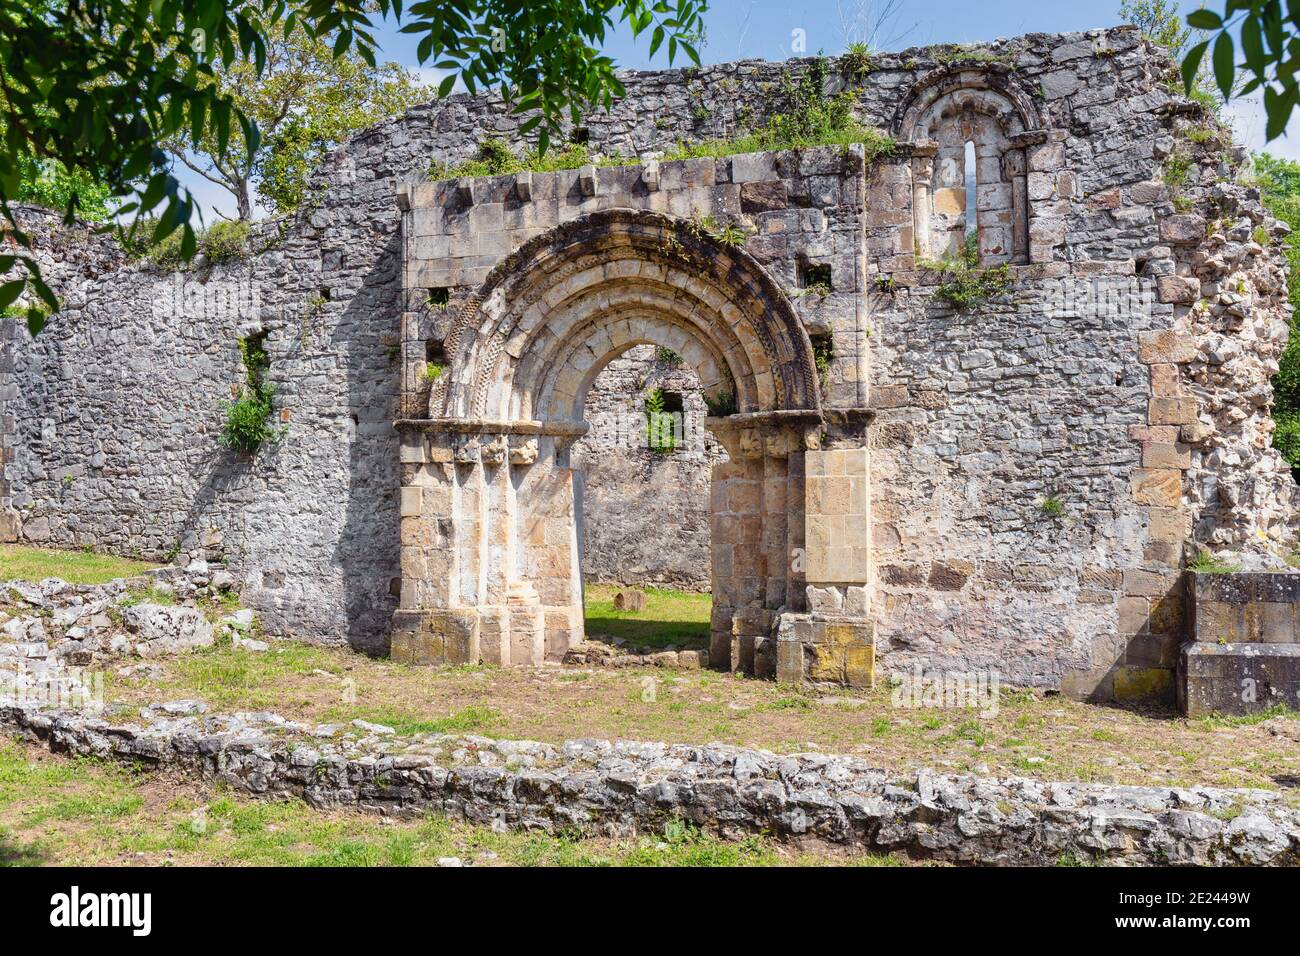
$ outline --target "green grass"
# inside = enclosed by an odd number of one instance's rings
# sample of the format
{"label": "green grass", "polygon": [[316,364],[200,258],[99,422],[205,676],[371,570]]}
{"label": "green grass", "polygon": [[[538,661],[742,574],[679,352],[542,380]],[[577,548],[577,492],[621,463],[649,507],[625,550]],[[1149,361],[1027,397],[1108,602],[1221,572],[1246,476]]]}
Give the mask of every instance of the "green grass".
{"label": "green grass", "polygon": [[424,718],[399,708],[388,707],[374,708],[337,708],[330,712],[330,719],[348,721],[359,719],[393,728],[400,735],[424,734],[428,733],[451,734],[473,733],[483,736],[499,736],[492,731],[502,721],[502,715],[490,707],[479,705],[471,705],[452,712],[442,718]]}
{"label": "green grass", "polygon": [[498,832],[431,813],[414,819],[392,820],[369,814],[317,811],[298,800],[256,801],[222,788],[210,790],[88,759],[72,760],[26,750],[14,743],[0,742],[0,866],[160,864],[377,867],[436,865],[440,858],[454,857],[474,865],[559,866],[644,866],[901,865],[896,859],[873,855],[835,856],[798,853],[758,835],[733,843],[679,821],[670,821],[659,833],[624,839],[584,838],[574,833]]}
{"label": "green grass", "polygon": [[585,591],[586,613],[585,624],[588,635],[604,635],[625,640],[634,649],[661,649],[670,645],[683,649],[708,647],[711,602],[711,595],[656,588],[645,588],[646,605],[643,611],[616,611],[613,606],[614,595],[621,589],[611,585],[590,585]]}
{"label": "green grass", "polygon": [[101,554],[88,551],[65,551],[13,545],[0,545],[0,581],[20,580],[25,581],[38,581],[52,577],[76,584],[102,584],[114,579],[139,575],[157,565],[107,554]]}

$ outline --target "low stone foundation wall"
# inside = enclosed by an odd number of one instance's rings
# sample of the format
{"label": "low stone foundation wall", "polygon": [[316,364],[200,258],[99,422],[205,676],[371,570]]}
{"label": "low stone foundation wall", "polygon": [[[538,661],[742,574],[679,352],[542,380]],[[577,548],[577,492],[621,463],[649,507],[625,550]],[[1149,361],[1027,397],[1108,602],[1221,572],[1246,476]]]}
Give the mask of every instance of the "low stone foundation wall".
{"label": "low stone foundation wall", "polygon": [[204,704],[183,700],[144,709],[147,726],[112,723],[76,713],[48,713],[0,705],[0,728],[63,753],[96,756],[138,766],[174,768],[258,796],[302,797],[316,807],[343,807],[396,814],[435,811],[478,823],[620,836],[659,831],[668,820],[684,819],[731,838],[766,832],[781,839],[964,863],[1049,864],[1068,858],[1109,863],[1294,865],[1300,858],[1300,813],[1270,791],[1199,788],[1148,788],[920,773],[900,780],[855,758],[817,754],[780,755],[731,747],[576,740],[562,745],[435,735],[398,739],[390,728],[364,723],[309,728],[267,713],[203,717]]}
{"label": "low stone foundation wall", "polygon": [[1181,710],[1191,717],[1214,713],[1244,715],[1279,706],[1300,710],[1300,574],[1288,570],[1219,573],[1187,573],[1186,578],[1190,640],[1180,650],[1177,685]]}

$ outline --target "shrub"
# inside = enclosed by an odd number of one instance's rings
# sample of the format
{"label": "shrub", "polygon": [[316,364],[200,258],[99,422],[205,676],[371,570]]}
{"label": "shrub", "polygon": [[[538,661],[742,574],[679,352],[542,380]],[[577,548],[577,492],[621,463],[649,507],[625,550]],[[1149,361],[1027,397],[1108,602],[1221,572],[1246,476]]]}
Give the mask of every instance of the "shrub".
{"label": "shrub", "polygon": [[248,241],[251,230],[250,222],[239,220],[222,220],[215,223],[205,231],[199,243],[199,250],[205,257],[211,264],[247,259],[249,255]]}
{"label": "shrub", "polygon": [[978,236],[973,233],[968,236],[957,256],[947,255],[938,261],[922,260],[919,264],[922,269],[939,272],[942,280],[935,290],[935,297],[947,303],[959,311],[966,311],[984,304],[989,299],[1005,292],[1011,282],[1011,268],[1005,264],[983,269],[978,266]]}
{"label": "shrub", "polygon": [[894,142],[887,134],[858,122],[853,113],[857,93],[848,89],[830,97],[824,91],[828,70],[826,58],[819,58],[795,81],[789,72],[783,74],[780,85],[780,110],[772,114],[765,124],[752,132],[734,139],[681,143],[664,155],[667,160],[725,156],[741,153],[834,145],[845,147],[859,142],[865,146],[868,161],[892,151]]}
{"label": "shrub", "polygon": [[250,454],[255,452],[266,442],[279,440],[284,430],[271,425],[273,410],[274,384],[266,381],[265,376],[269,368],[269,358],[264,348],[265,332],[240,339],[240,349],[247,381],[236,401],[220,403],[224,419],[218,440],[223,447]]}
{"label": "shrub", "polygon": [[[197,250],[210,265],[247,259],[250,254],[248,242],[251,231],[251,224],[242,220],[229,221],[223,220],[215,223],[199,235]],[[181,267],[185,263],[181,252],[182,232],[178,229],[153,246],[147,248],[146,254],[150,262],[160,269],[173,270]],[[153,223],[142,223],[137,235],[142,233],[146,238],[152,233]],[[138,255],[142,242],[138,237],[126,251]]]}

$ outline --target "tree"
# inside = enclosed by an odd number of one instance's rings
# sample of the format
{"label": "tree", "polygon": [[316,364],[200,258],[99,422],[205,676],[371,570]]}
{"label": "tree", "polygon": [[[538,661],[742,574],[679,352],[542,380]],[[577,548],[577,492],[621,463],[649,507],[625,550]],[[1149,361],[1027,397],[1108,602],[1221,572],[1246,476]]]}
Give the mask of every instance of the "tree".
{"label": "tree", "polygon": [[[275,29],[291,37],[298,29],[328,42],[335,57],[352,50],[373,69],[377,67],[370,9],[405,22],[404,31],[421,34],[417,58],[449,73],[438,94],[447,95],[458,77],[469,91],[496,86],[515,111],[528,114],[521,131],[536,132],[543,151],[565,120],[608,105],[624,92],[611,59],[599,51],[618,17],[637,37],[649,32],[651,56],[666,44],[670,64],[679,50],[698,64],[690,37],[697,31],[708,0],[418,0],[407,9],[401,0],[63,0],[0,0],[0,205],[5,213],[0,242],[17,246],[12,254],[0,255],[0,276],[18,268],[20,275],[0,285],[0,310],[8,307],[29,290],[51,311],[59,306],[30,253],[30,239],[17,227],[10,204],[19,196],[23,172],[31,162],[58,161],[72,175],[83,173],[109,191],[119,216],[133,219],[125,239],[134,243],[142,222],[152,223],[153,243],[180,229],[182,256],[194,256],[193,198],[174,176],[163,144],[187,133],[193,142],[212,141],[215,157],[226,161],[238,139],[248,157],[256,156],[261,140],[259,127],[218,83],[217,68],[229,71],[238,59],[250,63],[258,77],[265,71]],[[26,312],[33,335],[43,326],[45,310],[35,301]],[[80,192],[72,191],[64,211],[70,220],[81,205]]]}
{"label": "tree", "polygon": [[[1120,10],[1121,17],[1138,27],[1147,38],[1163,49],[1176,61],[1182,61],[1188,50],[1203,34],[1190,28],[1179,13],[1177,4],[1169,0],[1123,0]],[[1187,85],[1187,95],[1216,114],[1225,100],[1215,91],[1213,81],[1204,68],[1198,68]]]}
{"label": "tree", "polygon": [[1142,33],[1177,59],[1182,59],[1192,39],[1192,30],[1185,25],[1179,14],[1177,4],[1169,0],[1123,0],[1119,14],[1127,22],[1138,26]]}
{"label": "tree", "polygon": [[[1254,155],[1255,172],[1262,200],[1273,215],[1290,226],[1292,231],[1285,239],[1283,249],[1290,277],[1300,275],[1300,164],[1261,152]],[[1273,438],[1274,445],[1293,468],[1300,467],[1300,323],[1293,317],[1287,346],[1279,360],[1279,371],[1273,380],[1274,396],[1273,416],[1276,426]],[[1289,285],[1289,300],[1294,309],[1300,310],[1300,282],[1292,281]]]}
{"label": "tree", "polygon": [[239,130],[231,130],[231,148],[222,155],[212,129],[196,142],[187,132],[172,138],[165,146],[177,159],[203,177],[229,190],[235,196],[239,220],[252,218],[254,182],[261,197],[279,212],[290,212],[300,204],[308,172],[322,153],[351,134],[431,98],[434,92],[420,84],[415,74],[394,63],[383,63],[373,70],[353,48],[335,57],[330,44],[299,29],[287,35],[282,22],[271,27],[265,66],[259,75],[255,63],[238,58],[229,69],[217,69],[215,82],[243,113],[256,123],[263,139],[260,149],[249,151]]}
{"label": "tree", "polygon": [[[1282,134],[1300,97],[1296,74],[1300,69],[1300,4],[1288,0],[1284,11],[1281,0],[1226,0],[1222,16],[1209,9],[1198,9],[1187,16],[1187,23],[1196,29],[1213,32],[1214,36],[1191,47],[1182,61],[1182,72],[1187,89],[1191,90],[1208,50],[1215,81],[1225,100],[1262,90],[1266,117],[1266,139],[1271,140]],[[1249,77],[1243,85],[1236,82],[1239,70]],[[1233,36],[1238,36],[1242,63],[1237,63],[1237,44]]]}

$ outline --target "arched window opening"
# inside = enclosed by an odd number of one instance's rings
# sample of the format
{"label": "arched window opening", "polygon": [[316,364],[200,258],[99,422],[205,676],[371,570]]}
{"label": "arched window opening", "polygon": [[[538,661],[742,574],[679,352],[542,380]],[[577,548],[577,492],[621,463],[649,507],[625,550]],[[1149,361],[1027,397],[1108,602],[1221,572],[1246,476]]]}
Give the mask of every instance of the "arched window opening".
{"label": "arched window opening", "polygon": [[964,147],[963,166],[965,195],[964,250],[978,249],[979,226],[978,203],[978,176],[976,146],[974,140],[967,140]]}
{"label": "arched window opening", "polygon": [[977,77],[964,75],[957,86],[923,88],[899,120],[900,135],[912,144],[911,163],[915,255],[921,259],[967,256],[982,266],[1029,262],[1028,226],[1030,214],[1026,177],[1026,144],[1041,141],[1027,137],[1036,118],[1009,94],[977,85]]}

